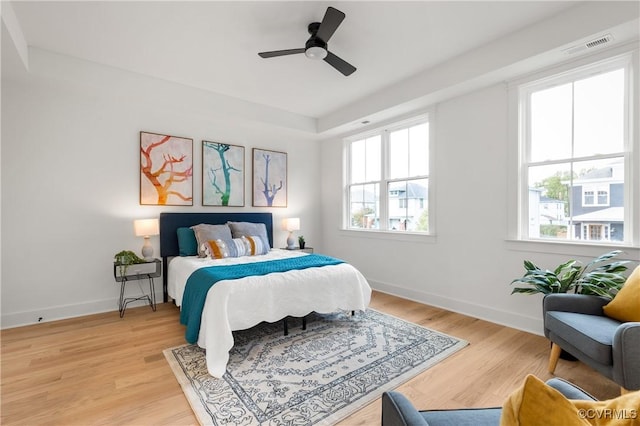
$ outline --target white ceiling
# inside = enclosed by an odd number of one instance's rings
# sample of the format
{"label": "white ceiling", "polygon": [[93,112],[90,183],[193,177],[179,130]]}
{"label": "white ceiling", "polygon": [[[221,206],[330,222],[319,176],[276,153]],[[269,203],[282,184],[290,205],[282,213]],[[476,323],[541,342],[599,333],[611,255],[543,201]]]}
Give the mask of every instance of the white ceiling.
{"label": "white ceiling", "polygon": [[[328,2],[305,1],[209,2],[100,2],[96,1],[46,2],[19,1],[11,3],[28,45],[122,69],[148,75],[309,117],[322,117],[451,59],[537,22],[547,19],[568,8],[576,6],[577,2],[535,1],[444,1],[384,2],[380,1]],[[262,59],[256,53],[264,51],[303,47],[308,37],[307,24],[321,20],[328,5],[346,13],[346,18],[329,43],[330,50],[359,69],[347,78],[322,61],[312,61],[301,55]]]}

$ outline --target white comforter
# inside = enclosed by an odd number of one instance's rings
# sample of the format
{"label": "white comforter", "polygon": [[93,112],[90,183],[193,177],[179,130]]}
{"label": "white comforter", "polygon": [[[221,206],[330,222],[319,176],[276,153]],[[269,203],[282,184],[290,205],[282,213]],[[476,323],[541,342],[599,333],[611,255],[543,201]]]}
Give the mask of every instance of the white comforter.
{"label": "white comforter", "polygon": [[[371,289],[363,275],[349,263],[250,277],[240,279],[219,281],[208,292],[201,321],[201,326],[197,343],[201,347],[206,349],[206,357],[208,373],[215,377],[222,377],[226,369],[230,350],[234,343],[232,330],[240,330],[249,328],[263,321],[274,322],[288,316],[302,317],[313,311],[321,313],[328,313],[340,310],[365,310],[370,301]],[[273,250],[266,255],[215,260],[192,257],[176,257],[170,260],[168,274],[168,295],[174,299],[177,306],[181,306],[182,298],[187,279],[195,269],[209,266],[224,265],[271,260],[304,255],[304,253],[284,250]]]}

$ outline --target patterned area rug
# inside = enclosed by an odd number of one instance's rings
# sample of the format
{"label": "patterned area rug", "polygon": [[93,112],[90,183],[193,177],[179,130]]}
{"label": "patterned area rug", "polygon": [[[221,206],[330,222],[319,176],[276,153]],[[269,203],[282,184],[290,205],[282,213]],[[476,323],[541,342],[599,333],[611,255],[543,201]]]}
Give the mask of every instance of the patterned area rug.
{"label": "patterned area rug", "polygon": [[205,425],[328,425],[336,423],[376,399],[385,391],[393,389],[467,345],[464,341],[370,309],[354,316],[344,313],[324,315],[312,313],[307,318],[307,330],[301,330],[301,320],[289,319],[289,336],[283,336],[282,323],[263,323],[247,330],[234,332],[235,345],[230,352],[230,360],[222,380],[214,378],[207,374],[204,350],[195,345],[185,345],[163,351],[200,423]]}

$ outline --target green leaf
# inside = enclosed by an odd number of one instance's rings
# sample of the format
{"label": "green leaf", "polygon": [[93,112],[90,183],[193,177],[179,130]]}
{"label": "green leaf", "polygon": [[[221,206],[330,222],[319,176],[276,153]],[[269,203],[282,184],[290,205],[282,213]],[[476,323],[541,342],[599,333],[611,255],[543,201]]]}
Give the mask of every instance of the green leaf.
{"label": "green leaf", "polygon": [[524,264],[525,269],[529,271],[533,270],[537,270],[541,269],[539,268],[534,264],[530,261],[526,260],[525,259]]}
{"label": "green leaf", "polygon": [[573,269],[574,265],[578,262],[575,260],[570,260],[565,263],[560,265],[554,270],[554,274],[558,275],[564,270],[568,268],[571,269]]}

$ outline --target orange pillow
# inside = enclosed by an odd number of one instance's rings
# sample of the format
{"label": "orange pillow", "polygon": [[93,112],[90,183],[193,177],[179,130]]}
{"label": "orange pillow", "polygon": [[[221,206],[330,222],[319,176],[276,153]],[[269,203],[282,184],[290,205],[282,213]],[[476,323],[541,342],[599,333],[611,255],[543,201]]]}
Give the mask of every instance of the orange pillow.
{"label": "orange pillow", "polygon": [[640,322],[640,265],[630,274],[623,286],[613,300],[603,307],[605,315],[622,322]]}

